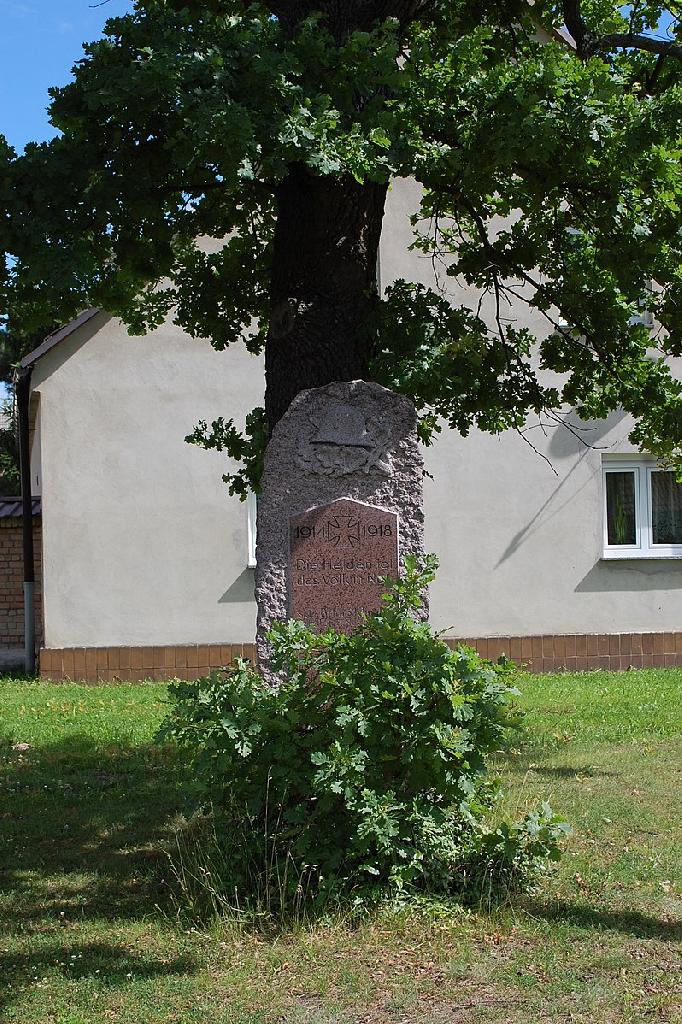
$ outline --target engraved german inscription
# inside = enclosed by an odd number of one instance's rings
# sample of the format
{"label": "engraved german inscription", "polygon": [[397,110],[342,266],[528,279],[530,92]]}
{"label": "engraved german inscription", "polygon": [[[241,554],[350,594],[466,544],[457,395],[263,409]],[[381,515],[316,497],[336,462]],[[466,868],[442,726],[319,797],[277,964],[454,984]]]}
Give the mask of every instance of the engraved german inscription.
{"label": "engraved german inscription", "polygon": [[399,570],[398,553],[398,517],[396,513],[348,499],[340,499],[332,503],[312,509],[290,518],[289,597],[289,614],[321,632],[331,627],[344,632],[352,632],[360,624],[362,615],[378,610],[385,587],[380,580],[385,577],[396,578]]}

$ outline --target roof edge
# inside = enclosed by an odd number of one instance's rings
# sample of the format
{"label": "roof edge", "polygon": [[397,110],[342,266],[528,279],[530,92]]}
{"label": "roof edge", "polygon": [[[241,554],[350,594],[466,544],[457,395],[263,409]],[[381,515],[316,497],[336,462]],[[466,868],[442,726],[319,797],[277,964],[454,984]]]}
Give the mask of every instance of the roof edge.
{"label": "roof edge", "polygon": [[95,316],[102,311],[98,308],[91,307],[76,317],[67,324],[45,338],[39,346],[23,358],[19,364],[20,370],[25,370],[33,366],[39,359]]}
{"label": "roof edge", "polygon": [[[20,519],[23,515],[23,499],[19,496],[0,496],[0,520],[7,519]],[[32,497],[32,516],[40,516],[42,513],[42,500],[40,495]]]}

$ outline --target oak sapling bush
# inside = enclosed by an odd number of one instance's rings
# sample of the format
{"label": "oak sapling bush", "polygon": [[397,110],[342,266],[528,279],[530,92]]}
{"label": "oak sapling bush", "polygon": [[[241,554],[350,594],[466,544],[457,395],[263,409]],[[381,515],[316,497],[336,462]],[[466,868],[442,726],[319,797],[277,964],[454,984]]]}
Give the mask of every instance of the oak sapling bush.
{"label": "oak sapling bush", "polygon": [[253,900],[283,909],[305,900],[321,902],[329,898],[362,901],[410,890],[478,896],[527,885],[549,860],[558,858],[558,843],[564,829],[547,804],[521,822],[488,827],[485,822],[499,794],[499,781],[487,774],[486,756],[503,748],[519,720],[509,663],[491,664],[464,647],[453,650],[417,616],[425,587],[434,579],[436,560],[430,556],[423,567],[407,557],[403,579],[389,582],[380,612],[367,616],[361,629],[349,636],[331,631],[318,636],[297,620],[278,623],[270,634],[274,666],[282,673],[281,685],[272,689],[246,662],[193,683],[176,683],[171,688],[172,709],[162,732],[188,752],[199,804],[212,807],[221,847],[221,883],[242,906]]}

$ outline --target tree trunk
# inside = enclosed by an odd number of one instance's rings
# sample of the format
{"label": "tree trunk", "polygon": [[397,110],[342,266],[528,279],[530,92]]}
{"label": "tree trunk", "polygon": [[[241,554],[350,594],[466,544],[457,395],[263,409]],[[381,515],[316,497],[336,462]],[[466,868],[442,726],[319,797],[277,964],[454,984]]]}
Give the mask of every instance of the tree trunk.
{"label": "tree trunk", "polygon": [[295,164],[279,187],[271,285],[271,321],[265,349],[266,394],[265,409],[271,431],[299,391],[335,382],[366,378],[371,354],[371,338],[367,326],[368,316],[377,302],[376,264],[387,185],[372,183],[360,184],[352,178],[317,177],[302,165]]}

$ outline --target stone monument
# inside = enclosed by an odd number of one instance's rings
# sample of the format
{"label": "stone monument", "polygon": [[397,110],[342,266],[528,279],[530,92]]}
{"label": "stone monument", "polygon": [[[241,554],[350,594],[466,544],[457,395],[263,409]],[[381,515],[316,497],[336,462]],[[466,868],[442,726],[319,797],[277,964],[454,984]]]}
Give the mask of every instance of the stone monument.
{"label": "stone monument", "polygon": [[377,610],[381,605],[382,577],[397,577],[404,554],[423,554],[423,463],[416,436],[416,414],[411,401],[371,382],[353,381],[300,392],[275,428],[266,452],[261,494],[258,501],[256,595],[258,608],[257,641],[259,664],[267,671],[268,649],[266,634],[276,619],[299,618],[319,632],[331,627],[346,633],[358,627],[363,614]]}

